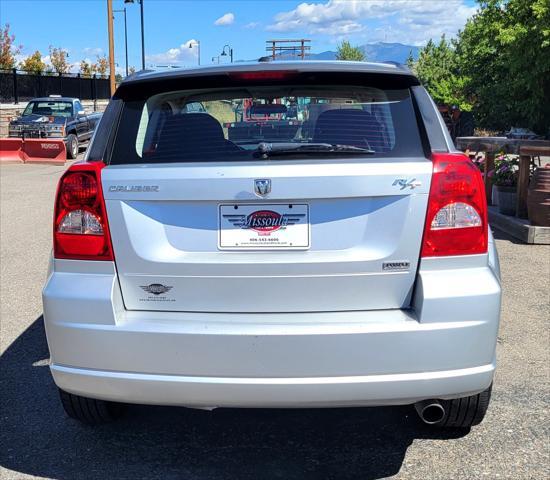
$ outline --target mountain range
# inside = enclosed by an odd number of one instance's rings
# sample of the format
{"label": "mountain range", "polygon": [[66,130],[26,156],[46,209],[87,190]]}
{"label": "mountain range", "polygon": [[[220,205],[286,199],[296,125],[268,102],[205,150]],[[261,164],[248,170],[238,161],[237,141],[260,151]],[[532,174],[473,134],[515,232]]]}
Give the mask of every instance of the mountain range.
{"label": "mountain range", "polygon": [[[391,61],[401,63],[405,63],[410,53],[412,53],[413,59],[417,59],[420,51],[420,47],[398,43],[377,42],[359,46],[359,47],[365,55],[367,61],[376,62]],[[334,60],[336,57],[336,51],[329,50],[316,54],[312,53],[308,58],[312,60]]]}

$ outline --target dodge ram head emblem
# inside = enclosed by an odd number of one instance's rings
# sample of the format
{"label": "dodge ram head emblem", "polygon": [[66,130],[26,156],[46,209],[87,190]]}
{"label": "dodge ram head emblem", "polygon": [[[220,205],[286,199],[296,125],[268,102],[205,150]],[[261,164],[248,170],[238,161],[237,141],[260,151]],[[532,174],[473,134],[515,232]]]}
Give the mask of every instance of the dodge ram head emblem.
{"label": "dodge ram head emblem", "polygon": [[263,197],[267,195],[271,192],[271,180],[269,179],[256,179],[254,182],[254,188],[255,194],[261,197]]}

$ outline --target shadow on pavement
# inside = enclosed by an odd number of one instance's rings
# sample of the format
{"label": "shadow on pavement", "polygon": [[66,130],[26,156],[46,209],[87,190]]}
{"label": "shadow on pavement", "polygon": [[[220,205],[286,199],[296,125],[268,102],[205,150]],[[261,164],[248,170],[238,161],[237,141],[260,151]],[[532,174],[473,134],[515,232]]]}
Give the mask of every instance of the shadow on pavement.
{"label": "shadow on pavement", "polygon": [[40,361],[49,357],[41,316],[8,349],[0,359],[1,400],[0,465],[16,472],[12,478],[19,478],[21,473],[60,479],[155,479],[275,479],[350,478],[373,479],[388,477],[399,471],[408,447],[417,438],[449,439],[461,437],[465,432],[442,431],[426,427],[418,420],[412,407],[299,410],[252,410],[222,409],[211,412],[168,407],[129,406],[125,417],[117,423],[95,428],[83,426],[64,415],[48,367]]}
{"label": "shadow on pavement", "polygon": [[501,230],[497,228],[492,227],[492,230],[494,238],[498,240],[505,240],[510,242],[514,244],[525,245],[529,245],[524,242]]}

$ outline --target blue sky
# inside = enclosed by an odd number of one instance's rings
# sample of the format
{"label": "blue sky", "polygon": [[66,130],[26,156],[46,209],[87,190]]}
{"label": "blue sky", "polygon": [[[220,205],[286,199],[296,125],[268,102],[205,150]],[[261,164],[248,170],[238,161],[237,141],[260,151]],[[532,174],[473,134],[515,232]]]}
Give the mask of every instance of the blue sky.
{"label": "blue sky", "polygon": [[[233,47],[236,60],[255,59],[264,54],[266,40],[273,38],[308,38],[312,40],[312,51],[317,53],[335,48],[338,42],[346,38],[357,45],[381,41],[423,45],[431,38],[438,38],[443,33],[450,37],[456,34],[476,8],[473,0],[338,0],[302,2],[287,0],[240,0],[236,1],[184,0],[144,0],[145,16],[146,65],[196,65],[198,51],[195,41],[200,41],[201,64],[210,64],[214,56],[218,56],[225,43]],[[96,55],[108,52],[106,0],[0,0],[0,24],[9,23],[18,43],[24,46],[22,57],[38,50],[47,56],[49,44],[69,50],[69,60],[77,65],[82,59],[96,60]],[[137,67],[141,65],[139,4],[127,4],[129,63]],[[122,14],[115,14],[115,56],[119,71],[124,70],[124,30]],[[113,0],[114,9],[124,8],[123,0]],[[226,56],[221,61],[228,61]]]}

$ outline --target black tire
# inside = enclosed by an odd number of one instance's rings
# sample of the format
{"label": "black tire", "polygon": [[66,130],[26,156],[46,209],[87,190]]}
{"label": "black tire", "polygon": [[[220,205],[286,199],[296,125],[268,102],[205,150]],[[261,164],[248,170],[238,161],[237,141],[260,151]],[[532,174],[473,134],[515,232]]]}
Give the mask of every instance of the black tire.
{"label": "black tire", "polygon": [[436,426],[451,428],[469,428],[482,422],[488,409],[491,397],[492,385],[489,388],[478,394],[472,396],[443,401],[441,402],[445,409],[445,416]]}
{"label": "black tire", "polygon": [[69,134],[67,137],[67,143],[66,141],[67,149],[67,158],[70,159],[76,159],[79,152],[79,147],[78,138],[73,134]]}
{"label": "black tire", "polygon": [[59,389],[60,396],[63,407],[68,416],[88,425],[98,425],[111,422],[120,417],[122,413],[122,404],[100,400],[93,399],[72,394]]}

